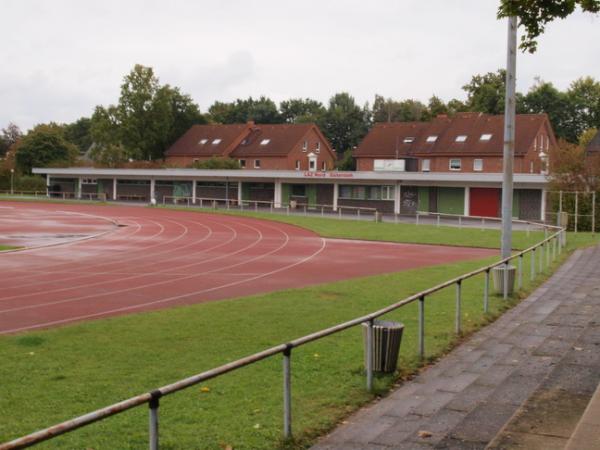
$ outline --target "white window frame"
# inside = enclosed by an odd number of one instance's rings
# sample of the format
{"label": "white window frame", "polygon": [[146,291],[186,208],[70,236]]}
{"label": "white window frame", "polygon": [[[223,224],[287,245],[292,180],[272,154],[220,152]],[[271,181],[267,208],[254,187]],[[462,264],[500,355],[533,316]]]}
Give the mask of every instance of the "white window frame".
{"label": "white window frame", "polygon": [[327,169],[326,161],[322,161],[321,168],[322,171],[326,171]]}
{"label": "white window frame", "polygon": [[240,159],[239,162],[241,168],[245,168],[246,166],[246,160],[244,159]]}
{"label": "white window frame", "polygon": [[391,185],[384,185],[382,186],[381,187],[381,200],[394,200],[395,194],[395,186]]}
{"label": "white window frame", "polygon": [[483,159],[479,158],[475,158],[473,161],[473,171],[479,172],[483,171],[483,167],[484,163]]}
{"label": "white window frame", "polygon": [[[449,170],[452,171],[461,171],[462,169],[462,162],[460,158],[453,158],[449,159]],[[451,163],[458,161],[458,167],[451,167],[454,165]]]}
{"label": "white window frame", "polygon": [[298,160],[296,160],[295,165],[295,169],[296,171],[300,171],[300,161]]}
{"label": "white window frame", "polygon": [[413,143],[415,141],[415,137],[409,136],[410,137],[406,137],[403,139],[403,143],[407,144],[408,143]]}
{"label": "white window frame", "polygon": [[320,146],[320,142],[319,140],[316,144],[316,145],[315,149],[316,153],[320,153],[321,145]]}
{"label": "white window frame", "polygon": [[260,143],[261,146],[264,146],[269,144],[270,143],[270,139],[266,138],[267,139],[262,139]]}
{"label": "white window frame", "polygon": [[260,169],[261,167],[261,160],[259,159],[255,159],[254,162],[254,168],[256,169]]}
{"label": "white window frame", "polygon": [[424,172],[430,172],[431,160],[429,159],[422,159],[421,162],[421,171]]}
{"label": "white window frame", "polygon": [[438,137],[437,135],[430,135],[432,136],[428,136],[426,140],[427,143],[433,143],[437,141]]}
{"label": "white window frame", "polygon": [[82,180],[82,184],[87,185],[96,185],[98,184],[97,179],[93,178],[83,178]]}
{"label": "white window frame", "polygon": [[467,135],[457,135],[455,139],[455,142],[463,143],[466,142],[467,138]]}
{"label": "white window frame", "polygon": [[314,158],[310,158],[309,161],[309,171],[315,171],[316,169],[316,159]]}
{"label": "white window frame", "polygon": [[198,143],[198,145],[205,145],[208,141],[208,139],[205,138],[201,139]]}
{"label": "white window frame", "polygon": [[489,141],[491,140],[493,135],[489,133],[485,133],[481,135],[480,138],[481,141]]}
{"label": "white window frame", "polygon": [[222,139],[221,138],[217,138],[212,141],[212,145],[217,145],[221,143],[222,141]]}
{"label": "white window frame", "polygon": [[302,147],[303,152],[306,152],[308,148],[308,141],[306,140],[304,140]]}

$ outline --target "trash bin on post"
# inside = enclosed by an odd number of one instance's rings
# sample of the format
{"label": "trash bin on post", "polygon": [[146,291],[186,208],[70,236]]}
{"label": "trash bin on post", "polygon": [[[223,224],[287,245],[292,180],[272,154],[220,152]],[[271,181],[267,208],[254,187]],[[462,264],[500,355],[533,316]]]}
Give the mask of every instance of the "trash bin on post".
{"label": "trash bin on post", "polygon": [[[390,373],[395,371],[397,366],[399,352],[404,326],[402,323],[390,321],[374,320],[372,328],[373,329],[372,350],[372,363],[373,371],[378,372]],[[363,331],[365,355],[365,368],[367,365],[367,341],[368,325],[363,323]]]}
{"label": "trash bin on post", "polygon": [[[504,286],[505,280],[504,276],[505,270],[505,265],[495,266],[492,270],[495,294],[499,295],[503,295],[504,291]],[[507,291],[507,295],[512,295],[514,291],[516,266],[511,265],[507,265],[508,269]]]}

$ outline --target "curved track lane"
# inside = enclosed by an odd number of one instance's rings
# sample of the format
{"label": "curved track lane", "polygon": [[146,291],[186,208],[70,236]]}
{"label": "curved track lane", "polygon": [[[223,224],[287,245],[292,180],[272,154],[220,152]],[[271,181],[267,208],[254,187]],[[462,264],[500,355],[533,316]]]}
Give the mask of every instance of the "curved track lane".
{"label": "curved track lane", "polygon": [[11,245],[4,237],[18,236],[23,245],[28,245],[27,236],[33,243],[52,244],[17,252],[0,254],[0,272],[2,280],[0,295],[0,334],[18,332],[83,320],[241,296],[356,277],[403,270],[448,262],[485,257],[495,253],[491,250],[435,246],[324,239],[311,232],[291,225],[242,217],[136,207],[18,203],[0,203],[0,243]]}

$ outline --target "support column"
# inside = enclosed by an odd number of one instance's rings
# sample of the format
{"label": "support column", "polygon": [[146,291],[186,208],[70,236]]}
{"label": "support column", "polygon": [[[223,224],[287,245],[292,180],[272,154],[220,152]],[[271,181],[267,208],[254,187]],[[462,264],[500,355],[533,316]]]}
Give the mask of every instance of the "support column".
{"label": "support column", "polygon": [[546,189],[542,189],[541,194],[541,206],[540,211],[541,209],[541,216],[540,218],[543,223],[545,221],[546,213],[546,207],[547,193]]}
{"label": "support column", "polygon": [[333,211],[337,211],[338,207],[339,189],[339,185],[336,181],[333,185]]}
{"label": "support column", "polygon": [[394,213],[396,214],[400,214],[401,212],[401,183],[397,182],[395,186],[394,197]]}
{"label": "support column", "polygon": [[242,193],[242,182],[240,181],[238,181],[238,190],[237,192],[238,204],[241,205],[243,200]]}
{"label": "support column", "polygon": [[83,198],[82,197],[82,177],[79,177],[78,179],[76,197],[79,199]]}
{"label": "support column", "polygon": [[275,208],[281,208],[282,198],[282,184],[281,180],[275,180],[274,187],[274,200],[273,198]]}
{"label": "support column", "polygon": [[470,186],[469,188],[468,186],[464,188],[464,216],[470,216]]}
{"label": "support column", "polygon": [[49,197],[49,192],[51,185],[51,178],[49,174],[47,174],[46,179],[46,189],[47,193],[46,196]]}
{"label": "support column", "polygon": [[197,191],[197,180],[193,180],[192,183],[192,204],[194,204],[196,203]]}
{"label": "support column", "polygon": [[117,192],[117,179],[115,178],[113,178],[113,182],[112,197],[113,200],[116,201],[118,197]]}
{"label": "support column", "polygon": [[155,186],[156,186],[154,177],[150,181],[150,201],[154,200],[155,198]]}

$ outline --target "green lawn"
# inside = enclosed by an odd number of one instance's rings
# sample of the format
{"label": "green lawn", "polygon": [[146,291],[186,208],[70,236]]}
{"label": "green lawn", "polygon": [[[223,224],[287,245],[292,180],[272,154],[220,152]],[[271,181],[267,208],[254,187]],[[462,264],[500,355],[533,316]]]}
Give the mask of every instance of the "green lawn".
{"label": "green lawn", "polygon": [[[228,362],[252,353],[374,310],[413,293],[492,261],[487,259],[351,280],[324,285],[108,319],[0,338],[0,418],[0,442],[38,429]],[[293,411],[294,442],[281,442],[282,416],[281,357],[277,356],[161,400],[161,449],[209,448],[262,449],[285,446],[303,448],[353,410],[374,397],[364,390],[361,330],[357,327],[295,350],[292,355]],[[147,408],[142,407],[84,428],[39,446],[45,448],[139,449],[147,446]],[[426,349],[429,359],[443,354],[456,340],[453,331],[455,289],[449,288],[427,299],[426,314]],[[394,382],[419,368],[416,351],[417,312],[414,304],[390,314],[387,318],[402,321],[406,326],[401,351],[400,372],[394,376],[379,377],[376,381],[377,392],[382,395]],[[463,322],[465,330],[472,331],[517,301],[506,303],[496,297],[491,300],[492,314],[484,316],[482,312],[483,275],[463,284]],[[336,221],[329,227],[319,219],[311,219],[314,227],[319,226],[335,235],[337,228],[349,234],[390,239],[392,226],[399,235],[404,226],[367,224],[384,231],[372,234],[366,223]],[[569,237],[569,248],[592,243],[589,233]],[[529,283],[529,256],[524,261],[526,290],[531,290],[543,277]],[[470,236],[480,231],[461,230]]]}
{"label": "green lawn", "polygon": [[0,245],[0,253],[1,251],[12,250],[19,248],[17,247],[4,245]]}
{"label": "green lawn", "polygon": [[[301,216],[262,212],[214,210],[206,209],[193,209],[177,207],[165,207],[171,209],[209,213],[240,215],[288,223],[309,229],[324,237],[353,239],[376,240],[395,242],[464,246],[488,248],[500,248],[500,230],[473,228],[462,228],[447,226],[420,225],[401,223],[377,223],[369,221]],[[513,245],[514,249],[524,249],[541,240],[544,234],[539,232],[514,231]]]}

